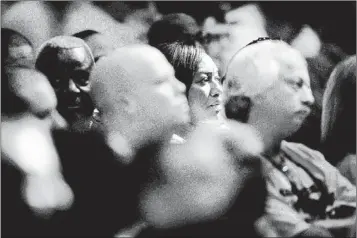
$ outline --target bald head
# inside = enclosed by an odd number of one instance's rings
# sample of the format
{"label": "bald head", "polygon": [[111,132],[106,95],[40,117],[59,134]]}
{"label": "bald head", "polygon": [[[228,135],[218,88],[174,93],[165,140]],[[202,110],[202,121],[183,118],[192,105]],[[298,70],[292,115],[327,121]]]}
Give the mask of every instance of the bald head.
{"label": "bald head", "polygon": [[[109,105],[118,105],[119,107],[123,106],[118,104],[118,101],[121,95],[125,95],[138,93],[141,89],[157,80],[157,82],[175,72],[164,56],[156,49],[150,46],[142,45],[133,45],[116,49],[113,53],[104,58],[100,59],[95,66],[90,76],[90,80],[92,83],[91,95],[97,108],[102,112],[106,111]],[[106,98],[102,96],[106,94]],[[117,103],[113,103],[115,100]]]}
{"label": "bald head", "polygon": [[75,122],[91,115],[93,111],[93,106],[88,93],[90,89],[89,75],[94,63],[93,56],[89,47],[84,41],[78,38],[70,36],[58,36],[49,40],[42,45],[36,60],[36,68],[46,76],[55,90],[58,101],[58,111],[72,124]]}
{"label": "bald head", "polygon": [[51,80],[54,76],[59,71],[61,71],[70,66],[74,67],[79,65],[83,65],[86,67],[91,67],[94,62],[93,56],[90,49],[86,43],[82,40],[78,38],[70,36],[58,36],[51,39],[46,42],[40,47],[38,55],[36,61],[36,68],[42,72]]}
{"label": "bald head", "polygon": [[290,69],[296,66],[303,68],[307,68],[307,64],[303,56],[296,50],[291,47],[286,43],[282,41],[270,40],[250,45],[242,49],[235,54],[229,63],[226,74],[226,79],[224,83],[225,91],[225,99],[235,95],[243,95],[249,97],[259,95],[273,85],[276,80],[280,79],[283,74],[289,72]]}
{"label": "bald head", "polygon": [[260,132],[267,141],[276,139],[280,141],[298,130],[310,112],[310,108],[314,101],[311,90],[307,64],[301,53],[291,47],[283,41],[271,40],[265,40],[263,41],[258,41],[243,48],[234,56],[229,65],[224,83],[224,100],[227,117],[242,121],[252,125]]}
{"label": "bald head", "polygon": [[[125,131],[132,136],[134,141],[150,138],[162,138],[163,133],[170,134],[173,128],[180,124],[188,122],[189,119],[187,98],[185,96],[185,86],[175,78],[175,73],[173,68],[162,53],[158,50],[148,45],[132,45],[117,49],[111,54],[106,57],[101,58],[94,67],[90,77],[92,84],[91,95],[95,105],[101,113],[101,117],[103,124],[109,131],[118,130]],[[141,137],[140,139],[133,135]]]}

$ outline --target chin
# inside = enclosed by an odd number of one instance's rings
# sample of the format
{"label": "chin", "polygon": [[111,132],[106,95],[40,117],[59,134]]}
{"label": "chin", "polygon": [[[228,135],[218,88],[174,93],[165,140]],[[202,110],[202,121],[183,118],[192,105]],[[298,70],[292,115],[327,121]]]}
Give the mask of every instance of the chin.
{"label": "chin", "polygon": [[301,127],[302,123],[297,123],[293,125],[290,125],[285,131],[285,137],[287,138],[293,136]]}

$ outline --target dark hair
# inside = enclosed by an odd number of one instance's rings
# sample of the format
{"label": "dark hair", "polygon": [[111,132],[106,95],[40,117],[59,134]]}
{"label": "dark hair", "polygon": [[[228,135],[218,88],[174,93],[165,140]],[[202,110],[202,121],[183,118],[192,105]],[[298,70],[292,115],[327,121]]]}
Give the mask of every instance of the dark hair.
{"label": "dark hair", "polygon": [[248,122],[250,110],[252,105],[251,106],[252,103],[249,97],[243,96],[232,96],[227,102],[225,105],[225,112],[227,119],[231,119],[244,123]]}
{"label": "dark hair", "polygon": [[204,51],[203,47],[199,44],[198,37],[201,32],[196,20],[192,17],[183,13],[173,13],[164,16],[161,20],[156,21],[150,28],[148,32],[148,40],[150,45],[160,50],[171,64],[174,68],[176,78],[186,85],[186,95],[192,83],[194,75],[202,58]]}
{"label": "dark hair", "polygon": [[97,34],[101,34],[97,31],[93,30],[88,29],[90,30],[85,30],[74,34],[71,36],[79,38],[83,40],[84,40],[91,36]]}
{"label": "dark hair", "polygon": [[178,42],[158,44],[157,48],[162,52],[173,67],[175,71],[175,75],[177,79],[186,85],[186,94],[191,86],[193,79],[194,75],[198,68],[198,64],[199,64],[202,58],[204,51],[202,47],[198,44],[187,44],[177,41]]}
{"label": "dark hair", "polygon": [[356,153],[356,74],[356,56],[352,56],[338,64],[331,75],[326,87],[323,102],[323,108],[321,129],[322,149],[326,157],[333,165],[340,161],[348,153]]}
{"label": "dark hair", "polygon": [[201,36],[201,32],[199,27],[195,19],[187,14],[181,13],[175,13],[166,15],[161,19],[153,23],[148,32],[148,43],[155,47],[160,44],[178,42],[176,41],[182,42],[186,44],[192,44],[199,40],[199,36]]}

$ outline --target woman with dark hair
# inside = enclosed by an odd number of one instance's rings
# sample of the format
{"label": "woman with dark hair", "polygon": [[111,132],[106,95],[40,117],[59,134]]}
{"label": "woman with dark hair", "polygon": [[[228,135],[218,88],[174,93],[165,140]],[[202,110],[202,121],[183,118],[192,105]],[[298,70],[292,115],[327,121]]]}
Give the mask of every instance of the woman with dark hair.
{"label": "woman with dark hair", "polygon": [[356,184],[356,55],[350,57],[338,64],[332,73],[326,87],[323,98],[323,105],[321,129],[322,149],[328,161],[334,165],[338,165],[342,174],[348,178],[353,184]]}
{"label": "woman with dark hair", "polygon": [[[179,13],[177,14],[170,14],[166,16],[161,20],[154,23],[148,32],[149,43],[161,51],[172,65],[175,71],[175,77],[186,85],[186,93],[190,107],[191,121],[191,125],[196,125],[199,123],[213,120],[214,121],[220,118],[221,106],[221,99],[222,89],[217,67],[211,58],[206,53],[198,40],[200,33],[199,29],[194,19],[186,14]],[[167,36],[165,40],[162,35]],[[168,34],[162,34],[163,31]]]}
{"label": "woman with dark hair", "polygon": [[[164,54],[175,70],[175,77],[186,85],[186,94],[190,108],[191,122],[185,128],[181,128],[176,131],[177,135],[181,136],[185,139],[192,138],[191,132],[198,128],[200,124],[207,123],[217,123],[217,127],[219,127],[223,121],[221,117],[222,109],[221,103],[222,91],[221,80],[218,73],[218,69],[212,59],[205,51],[200,43],[200,30],[193,18],[185,14],[179,13],[175,14],[169,14],[159,21],[154,23],[148,33],[149,43],[158,49]],[[194,224],[188,224],[171,229],[165,230],[154,230],[154,234],[143,232],[142,237],[151,237],[192,236],[196,237],[207,236],[257,236],[253,225],[255,220],[262,214],[265,201],[265,184],[259,173],[256,177],[251,177],[239,195],[235,199],[226,213],[216,219],[205,221],[201,220]],[[257,206],[249,211],[249,216],[245,211],[247,204],[253,203]],[[183,143],[182,138],[176,138],[179,140],[171,142]],[[217,129],[220,131],[225,131],[225,127]],[[186,144],[190,144],[190,139],[188,139]],[[253,201],[255,196],[259,201]],[[255,161],[253,157],[249,161]]]}

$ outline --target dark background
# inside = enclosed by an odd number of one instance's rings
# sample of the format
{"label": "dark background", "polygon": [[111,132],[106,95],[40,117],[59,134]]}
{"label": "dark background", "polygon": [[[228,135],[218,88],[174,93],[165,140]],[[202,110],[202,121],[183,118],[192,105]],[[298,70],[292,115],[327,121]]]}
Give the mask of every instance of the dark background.
{"label": "dark background", "polygon": [[[324,43],[335,43],[342,48],[348,54],[355,54],[356,50],[356,1],[264,1],[260,2],[254,1],[158,1],[154,1],[160,13],[165,14],[175,12],[183,12],[192,15],[200,24],[207,16],[213,16],[219,21],[223,22],[224,10],[222,10],[222,3],[228,4],[232,9],[243,5],[247,3],[258,3],[269,21],[287,22],[298,29],[304,24],[308,24],[314,28],[319,34]],[[149,5],[147,1],[122,1],[115,4],[118,6],[115,10],[114,17],[118,20],[124,19],[126,14],[135,9],[145,8]],[[66,1],[49,2],[60,11],[64,9],[68,2]],[[94,4],[108,11],[107,7],[113,3],[109,1],[93,1]],[[9,6],[17,1],[2,1],[2,6],[6,5]]]}
{"label": "dark background", "polygon": [[[280,2],[267,1],[257,2],[260,6],[268,19],[279,21],[286,21],[298,28],[304,24],[308,24],[313,27],[317,31],[325,43],[334,43],[340,46],[347,54],[355,54],[356,50],[356,1],[302,1],[304,2],[293,1]],[[208,16],[215,16],[218,21],[223,21],[223,14],[219,6],[221,2],[209,1],[175,2],[161,1],[156,2],[158,9],[161,13],[184,12],[194,16],[200,24]],[[245,2],[236,2],[227,2],[234,8],[253,1]]]}

